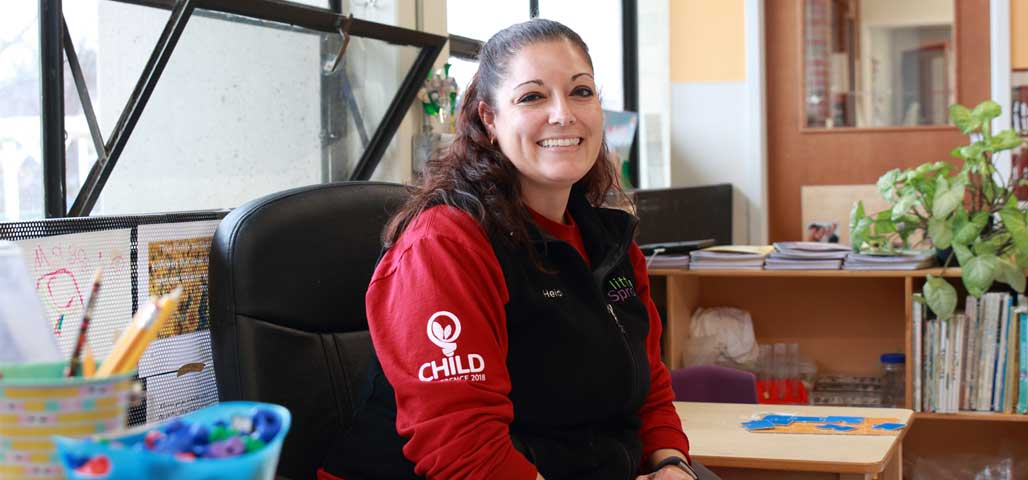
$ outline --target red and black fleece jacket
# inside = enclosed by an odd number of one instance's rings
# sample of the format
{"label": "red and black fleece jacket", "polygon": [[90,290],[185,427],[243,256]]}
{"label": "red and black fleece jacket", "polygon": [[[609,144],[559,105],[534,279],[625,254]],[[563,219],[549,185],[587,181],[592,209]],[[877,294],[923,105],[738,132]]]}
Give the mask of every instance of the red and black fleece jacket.
{"label": "red and black fleece jacket", "polygon": [[674,448],[688,454],[688,442],[674,408],[669,373],[660,359],[661,323],[650,295],[644,256],[632,239],[637,220],[626,212],[592,207],[574,190],[567,210],[571,226],[551,222],[537,215],[534,247],[542,269],[527,254],[490,239],[477,221],[466,213],[448,206],[435,206],[422,213],[380,261],[366,296],[368,316],[375,354],[366,401],[351,430],[343,434],[326,461],[321,478],[383,478],[382,464],[391,463],[390,477],[525,479],[534,479],[537,472],[549,480],[565,478],[630,479],[642,471],[645,460],[658,448]]}

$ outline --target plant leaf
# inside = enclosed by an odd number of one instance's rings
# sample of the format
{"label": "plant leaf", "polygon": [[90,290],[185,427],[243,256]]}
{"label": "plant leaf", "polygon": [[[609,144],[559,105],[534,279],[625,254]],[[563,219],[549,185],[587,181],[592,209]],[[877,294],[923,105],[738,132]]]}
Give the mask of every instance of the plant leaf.
{"label": "plant leaf", "polygon": [[891,220],[899,220],[903,218],[907,211],[918,204],[918,199],[915,193],[911,193],[901,196],[898,202],[893,207],[891,214]]}
{"label": "plant leaf", "polygon": [[981,254],[961,265],[962,271],[963,282],[969,293],[976,297],[980,297],[991,285],[995,277],[997,267],[998,257],[992,254]]}
{"label": "plant leaf", "polygon": [[960,265],[966,264],[973,256],[973,255],[966,245],[959,243],[954,242],[952,245],[955,254]]}
{"label": "plant leaf", "polygon": [[1022,232],[1019,234],[1012,234],[1012,238],[1015,248],[1016,253],[1020,256],[1028,260],[1028,232]]}
{"label": "plant leaf", "polygon": [[997,246],[991,241],[985,241],[980,239],[975,241],[972,247],[972,250],[976,256],[985,255],[995,255],[997,251]]}
{"label": "plant leaf", "polygon": [[982,124],[987,123],[1001,114],[1002,110],[1001,106],[993,100],[986,100],[976,106],[971,113],[971,116],[976,120]]}
{"label": "plant leaf", "polygon": [[895,189],[895,185],[901,173],[900,169],[894,169],[887,172],[879,178],[876,185],[878,190],[882,197],[888,201],[892,201],[892,196]]}
{"label": "plant leaf", "polygon": [[1019,147],[1024,142],[1014,130],[1005,130],[991,138],[990,146],[993,151],[1000,151],[1007,150]]}
{"label": "plant leaf", "polygon": [[996,266],[995,279],[1009,285],[1019,293],[1023,293],[1025,289],[1026,279],[1023,270],[1006,259],[998,258]]}
{"label": "plant leaf", "polygon": [[1004,225],[1011,234],[1016,235],[1025,233],[1026,227],[1025,219],[1020,211],[1016,207],[1012,207],[1008,205],[999,211],[999,215]]}
{"label": "plant leaf", "polygon": [[934,246],[939,249],[944,249],[949,247],[953,239],[953,229],[951,223],[947,218],[933,217],[928,221],[928,233]]}
{"label": "plant leaf", "polygon": [[966,245],[972,244],[978,237],[987,222],[989,216],[988,212],[977,212],[972,219],[961,226],[959,228],[955,227],[955,233],[953,241],[959,243]]}
{"label": "plant leaf", "polygon": [[932,215],[935,217],[946,217],[963,203],[965,188],[964,184],[958,181],[950,185],[944,177],[940,175],[936,181],[936,188],[932,204]]}
{"label": "plant leaf", "polygon": [[968,160],[972,160],[979,159],[988,148],[983,141],[977,141],[970,145],[960,147],[960,152],[962,157]]}
{"label": "plant leaf", "polygon": [[950,118],[953,122],[963,133],[968,134],[974,131],[977,127],[974,123],[971,112],[968,108],[958,104],[950,105],[949,112]]}
{"label": "plant leaf", "polygon": [[926,283],[923,290],[923,294],[929,307],[939,319],[944,320],[949,319],[952,315],[956,307],[957,301],[957,295],[954,287],[942,278],[928,275]]}

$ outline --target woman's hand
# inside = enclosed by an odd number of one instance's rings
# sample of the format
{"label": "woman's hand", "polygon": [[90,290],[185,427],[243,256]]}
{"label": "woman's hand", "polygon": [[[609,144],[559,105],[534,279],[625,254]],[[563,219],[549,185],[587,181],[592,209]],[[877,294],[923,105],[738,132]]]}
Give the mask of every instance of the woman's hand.
{"label": "woman's hand", "polygon": [[636,480],[692,480],[694,479],[681,468],[674,465],[668,465],[655,472],[649,474],[636,477]]}

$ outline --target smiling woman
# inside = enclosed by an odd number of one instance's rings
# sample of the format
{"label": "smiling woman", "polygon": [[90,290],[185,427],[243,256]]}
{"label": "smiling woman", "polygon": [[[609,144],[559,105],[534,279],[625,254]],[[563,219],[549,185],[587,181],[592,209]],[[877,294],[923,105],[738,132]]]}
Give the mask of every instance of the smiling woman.
{"label": "smiling woman", "polygon": [[570,187],[592,168],[603,145],[603,116],[596,92],[591,64],[578,47],[565,39],[526,45],[508,64],[507,80],[500,85],[491,102],[495,108],[483,100],[478,103],[478,112],[490,134],[517,169],[524,202],[531,208],[553,221],[562,222]]}
{"label": "smiling woman", "polygon": [[612,195],[622,195],[604,139],[603,116],[588,48],[577,34],[560,23],[537,19],[509,27],[493,36],[481,49],[479,69],[468,86],[457,119],[455,139],[448,150],[428,162],[410,200],[393,218],[382,236],[386,247],[367,292],[366,309],[375,351],[365,398],[350,431],[341,432],[320,476],[324,478],[488,478],[499,479],[580,478],[622,480],[649,478],[664,480],[695,478],[688,455],[689,444],[675,410],[668,371],[660,359],[661,322],[650,295],[644,257],[633,240],[637,219],[623,211],[600,206]]}

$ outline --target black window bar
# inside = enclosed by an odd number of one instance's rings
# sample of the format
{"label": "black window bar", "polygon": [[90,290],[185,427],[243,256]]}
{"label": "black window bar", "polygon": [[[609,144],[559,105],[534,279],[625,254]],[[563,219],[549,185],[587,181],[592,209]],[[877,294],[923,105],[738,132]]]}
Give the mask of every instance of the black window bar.
{"label": "black window bar", "polygon": [[456,57],[472,61],[477,61],[478,55],[483,45],[482,41],[458,35],[450,34],[449,39],[450,55]]}
{"label": "black window bar", "polygon": [[[299,28],[329,33],[342,33],[344,25],[349,35],[382,41],[396,45],[417,47],[421,49],[373,135],[369,139],[361,121],[357,125],[364,150],[349,178],[353,180],[369,180],[408,109],[446,41],[446,37],[342,16],[336,1],[331,9],[318,8],[277,0],[113,0],[125,3],[171,10],[171,15],[109,139],[105,142],[101,134],[73,44],[67,33],[60,0],[40,0],[41,98],[43,108],[42,147],[44,170],[44,198],[47,217],[87,216],[95,204],[153,91],[191,15],[210,16],[272,28]],[[65,170],[62,45],[69,64],[98,157],[70,209],[65,210],[66,181]],[[343,77],[343,94],[352,96]],[[356,106],[356,102],[349,98],[350,107]]]}

